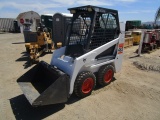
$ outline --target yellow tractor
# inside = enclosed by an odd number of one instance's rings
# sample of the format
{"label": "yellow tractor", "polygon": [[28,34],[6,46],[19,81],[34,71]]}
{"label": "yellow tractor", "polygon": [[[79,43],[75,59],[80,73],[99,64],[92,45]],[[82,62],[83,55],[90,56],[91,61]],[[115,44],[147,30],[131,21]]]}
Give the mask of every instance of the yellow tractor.
{"label": "yellow tractor", "polygon": [[51,38],[51,34],[49,33],[47,28],[45,28],[41,23],[40,25],[37,29],[37,32],[33,32],[29,31],[25,33],[24,32],[25,38],[26,39],[25,42],[26,42],[25,45],[27,53],[29,53],[29,56],[32,63],[39,62],[39,58],[42,53],[45,52],[51,52],[51,51],[54,47],[53,48],[53,43]]}

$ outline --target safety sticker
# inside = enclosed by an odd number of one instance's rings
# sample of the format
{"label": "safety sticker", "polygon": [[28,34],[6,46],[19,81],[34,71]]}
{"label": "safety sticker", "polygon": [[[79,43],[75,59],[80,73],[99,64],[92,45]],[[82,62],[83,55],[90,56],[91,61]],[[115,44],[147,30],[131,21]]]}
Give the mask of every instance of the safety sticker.
{"label": "safety sticker", "polygon": [[122,43],[120,44],[119,45],[118,50],[118,54],[122,54],[123,52],[123,48],[124,44]]}

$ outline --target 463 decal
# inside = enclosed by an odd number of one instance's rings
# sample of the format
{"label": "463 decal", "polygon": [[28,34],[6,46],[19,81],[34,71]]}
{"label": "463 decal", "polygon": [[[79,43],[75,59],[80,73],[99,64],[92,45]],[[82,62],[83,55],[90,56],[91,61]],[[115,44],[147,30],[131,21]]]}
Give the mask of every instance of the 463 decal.
{"label": "463 decal", "polygon": [[120,45],[119,43],[118,50],[118,54],[122,54],[123,52],[123,48],[124,44],[122,42]]}

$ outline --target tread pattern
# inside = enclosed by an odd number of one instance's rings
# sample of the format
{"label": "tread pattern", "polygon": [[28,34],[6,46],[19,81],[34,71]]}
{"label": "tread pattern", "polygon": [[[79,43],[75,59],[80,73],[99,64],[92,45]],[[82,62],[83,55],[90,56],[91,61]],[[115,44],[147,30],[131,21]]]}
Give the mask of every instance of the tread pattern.
{"label": "tread pattern", "polygon": [[[92,91],[96,85],[96,79],[95,75],[91,72],[87,71],[88,72],[83,72],[78,75],[75,81],[74,87],[74,91],[75,95],[82,98],[87,96],[91,94]],[[90,78],[89,77],[93,78],[94,82],[94,84],[93,88],[88,94],[84,94],[81,90],[82,86],[83,83],[86,78]]]}
{"label": "tread pattern", "polygon": [[[99,69],[97,79],[97,83],[101,86],[105,86],[109,84],[110,84],[110,83],[113,79],[114,73],[114,67],[111,65],[105,65],[107,66],[103,66]],[[105,74],[109,69],[113,70],[113,74],[112,79],[109,83],[106,83],[104,80],[104,76]]]}

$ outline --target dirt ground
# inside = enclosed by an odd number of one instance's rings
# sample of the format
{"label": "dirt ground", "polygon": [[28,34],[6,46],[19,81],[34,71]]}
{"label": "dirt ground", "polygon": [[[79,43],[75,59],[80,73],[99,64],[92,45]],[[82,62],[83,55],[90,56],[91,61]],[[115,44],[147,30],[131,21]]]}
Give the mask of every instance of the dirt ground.
{"label": "dirt ground", "polygon": [[[73,95],[68,101],[67,103],[33,108],[26,99],[16,81],[20,76],[33,67],[34,66],[28,66],[27,62],[28,58],[25,52],[23,34],[0,34],[0,120],[10,120],[14,119],[21,120],[38,120],[42,119],[51,120],[111,120],[160,120],[160,72],[155,70],[147,69],[143,69],[134,65],[135,61],[139,65],[143,64],[158,66],[160,65],[160,49],[153,52],[149,54],[147,53],[138,58],[136,53],[134,53],[138,46],[129,47],[124,50],[124,55],[123,66],[121,72],[115,74],[115,80],[109,85],[103,88],[96,88],[90,96],[83,99],[79,99]],[[51,58],[51,54],[47,54],[39,59],[43,60],[49,63]]]}

